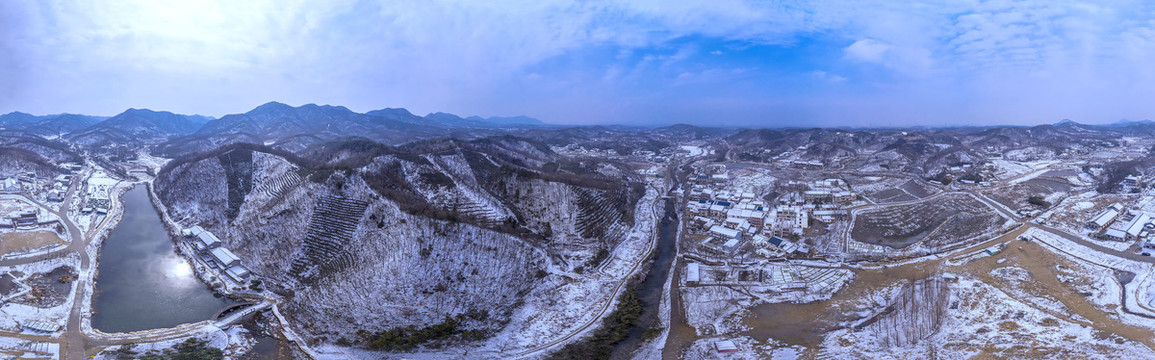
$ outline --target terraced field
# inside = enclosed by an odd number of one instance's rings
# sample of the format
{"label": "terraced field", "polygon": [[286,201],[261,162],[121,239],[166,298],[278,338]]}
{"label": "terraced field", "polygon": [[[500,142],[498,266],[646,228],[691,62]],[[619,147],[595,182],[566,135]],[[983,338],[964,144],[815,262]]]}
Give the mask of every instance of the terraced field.
{"label": "terraced field", "polygon": [[864,243],[888,246],[897,249],[901,249],[925,239],[932,240],[939,244],[945,244],[977,235],[988,228],[974,225],[990,223],[976,220],[982,220],[982,216],[991,214],[995,211],[975,199],[965,195],[947,195],[930,201],[925,201],[910,205],[899,205],[883,207],[857,214],[851,235],[853,239]]}
{"label": "terraced field", "polygon": [[1053,203],[1058,203],[1061,199],[1066,198],[1075,187],[1075,185],[1060,177],[1045,176],[1041,176],[1036,178],[995,191],[989,191],[988,196],[1012,209],[1019,209],[1030,208],[1028,198],[1032,196],[1041,196],[1052,198],[1052,194],[1061,194]]}
{"label": "terraced field", "polygon": [[302,249],[294,259],[288,274],[302,282],[307,283],[352,264],[345,244],[349,243],[360,219],[369,203],[361,201],[338,197],[328,197],[321,200],[315,210]]}

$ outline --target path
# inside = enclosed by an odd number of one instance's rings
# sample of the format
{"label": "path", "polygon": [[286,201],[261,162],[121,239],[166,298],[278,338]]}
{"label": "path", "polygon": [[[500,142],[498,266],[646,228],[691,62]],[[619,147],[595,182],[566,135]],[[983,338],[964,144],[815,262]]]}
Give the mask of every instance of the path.
{"label": "path", "polygon": [[[61,353],[65,359],[88,359],[94,350],[107,346],[131,343],[165,341],[190,336],[210,326],[219,328],[233,324],[254,312],[269,308],[276,303],[273,299],[266,299],[262,302],[219,321],[205,321],[168,328],[121,334],[106,334],[95,330],[91,333],[86,333],[83,329],[85,298],[93,290],[92,277],[81,276],[72,297],[72,306],[62,336],[58,337],[53,336],[0,331],[0,335],[27,340],[60,343]],[[94,272],[94,264],[87,250],[93,239],[109,225],[111,215],[107,216],[87,233],[82,232],[68,214],[80,187],[79,180],[88,178],[93,172],[90,168],[73,177],[73,184],[66,193],[58,211],[24,194],[14,195],[19,199],[30,203],[58,217],[67,230],[70,242],[67,247],[36,255],[13,259],[0,260],[0,266],[18,266],[78,254],[80,262],[78,272],[82,274],[90,274]],[[112,200],[109,213],[114,214],[123,204]]]}
{"label": "path", "polygon": [[[558,346],[563,345],[572,339],[582,334],[599,323],[605,315],[613,309],[612,305],[616,304],[618,299],[628,283],[631,276],[627,276],[619,281],[613,292],[608,299],[597,311],[597,315],[587,322],[563,336],[526,350],[513,354],[510,358],[525,358],[539,355]],[[656,234],[651,236],[643,256],[636,259],[628,274],[634,274],[644,265],[654,251],[659,240]],[[664,203],[662,196],[656,196],[654,204],[650,204],[655,226],[659,224],[657,207]]]}

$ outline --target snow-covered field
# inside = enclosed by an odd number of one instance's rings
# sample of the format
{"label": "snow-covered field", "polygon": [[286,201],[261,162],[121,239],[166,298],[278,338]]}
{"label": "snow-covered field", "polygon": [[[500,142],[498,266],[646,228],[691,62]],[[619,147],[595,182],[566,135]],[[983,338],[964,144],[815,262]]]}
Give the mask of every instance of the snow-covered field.
{"label": "snow-covered field", "polygon": [[1100,359],[1127,358],[1136,354],[1147,354],[1152,351],[1143,344],[1098,331],[1085,325],[1060,319],[1026,304],[994,287],[972,278],[965,277],[950,286],[950,305],[939,331],[911,346],[884,347],[873,333],[841,329],[829,333],[822,344],[821,357],[829,359],[893,359],[930,358],[961,359],[977,357],[1029,358],[1046,354],[1062,353],[1073,358]]}
{"label": "snow-covered field", "polygon": [[[27,295],[32,288],[22,284],[19,291],[8,296],[0,309],[0,328],[7,331],[22,332],[21,324],[32,321],[38,321],[58,325],[63,328],[67,323],[69,313],[75,298],[73,295],[80,281],[72,281],[69,293],[65,295],[63,303],[49,308],[43,308],[17,303],[10,300]],[[68,266],[74,269],[79,267],[79,255],[74,254],[70,256],[16,266],[10,266],[0,270],[7,273],[20,272],[25,275],[17,278],[16,282],[21,283],[36,274],[47,273],[61,266]],[[61,332],[56,332],[53,336],[58,336]]]}
{"label": "snow-covered field", "polygon": [[255,343],[251,334],[243,328],[238,326],[222,329],[210,325],[202,327],[188,336],[176,339],[157,342],[140,342],[129,345],[112,346],[105,349],[92,359],[99,360],[109,360],[116,359],[115,352],[125,347],[139,354],[143,354],[154,351],[159,353],[191,338],[199,339],[206,342],[205,346],[221,349],[226,359],[236,358],[250,350]]}

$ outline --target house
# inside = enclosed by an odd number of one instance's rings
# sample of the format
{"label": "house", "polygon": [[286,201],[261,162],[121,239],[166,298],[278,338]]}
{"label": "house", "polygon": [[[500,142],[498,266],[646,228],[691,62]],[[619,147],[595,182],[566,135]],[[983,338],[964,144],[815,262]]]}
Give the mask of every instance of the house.
{"label": "house", "polygon": [[1086,227],[1093,230],[1099,230],[1104,228],[1117,218],[1120,214],[1120,212],[1113,208],[1109,208],[1104,210],[1095,217],[1092,220],[1085,224]]}
{"label": "house", "polygon": [[809,202],[816,201],[829,201],[833,199],[832,193],[828,191],[818,190],[812,190],[803,192],[803,197],[805,201]]}
{"label": "house", "polygon": [[805,169],[820,169],[825,165],[819,161],[802,161],[796,160],[790,162],[793,167]]}
{"label": "house", "polygon": [[798,249],[796,245],[789,241],[785,239],[781,238],[777,236],[771,236],[766,242],[767,244],[784,252],[788,253],[792,253]]}
{"label": "house", "polygon": [[199,252],[219,247],[221,243],[220,239],[210,232],[197,225],[190,229],[190,232],[193,237],[193,243]]}
{"label": "house", "polygon": [[739,351],[737,347],[733,341],[727,340],[719,341],[714,343],[716,349],[718,353],[731,353]]}
{"label": "house", "polygon": [[238,257],[226,248],[222,247],[218,247],[210,250],[211,260],[218,268],[226,269],[234,265],[238,265],[240,261]]}
{"label": "house", "polygon": [[840,191],[833,194],[833,201],[840,203],[851,202],[857,199],[857,194],[847,191]]}
{"label": "house", "polygon": [[16,227],[34,227],[39,223],[38,216],[38,210],[23,210],[16,215],[11,217],[12,223]]}
{"label": "house", "polygon": [[[19,348],[25,350],[24,356],[29,356],[29,353],[52,355],[54,356],[60,352],[60,344],[54,342],[32,341],[24,341],[20,343]],[[33,354],[34,358],[43,358]]]}
{"label": "house", "polygon": [[0,181],[0,193],[4,193],[9,194],[19,193],[22,191],[22,187],[20,183],[17,179],[13,178],[6,178]]}
{"label": "house", "polygon": [[1110,240],[1121,241],[1125,241],[1127,234],[1124,230],[1116,229],[1112,228],[1107,230],[1103,233],[1103,237]]}
{"label": "house", "polygon": [[227,276],[238,283],[242,282],[250,277],[250,271],[242,265],[238,264],[227,268],[225,272]]}
{"label": "house", "polygon": [[710,233],[717,235],[724,238],[731,239],[740,239],[741,235],[741,232],[735,229],[730,229],[720,225],[715,225],[710,228]]}
{"label": "house", "polygon": [[1142,176],[1128,175],[1122,180],[1121,185],[1125,188],[1129,189],[1137,187],[1141,185],[1142,181]]}
{"label": "house", "polygon": [[1125,227],[1126,236],[1124,240],[1131,240],[1139,237],[1141,233],[1153,220],[1151,216],[1146,213],[1142,213],[1133,218]]}
{"label": "house", "polygon": [[687,275],[686,279],[687,283],[696,283],[700,281],[700,265],[697,263],[687,263]]}
{"label": "house", "polygon": [[723,244],[723,247],[725,251],[732,253],[736,250],[739,244],[739,240],[736,238],[732,238]]}
{"label": "house", "polygon": [[55,323],[51,323],[42,321],[28,321],[21,324],[22,327],[29,330],[44,333],[53,333],[58,331],[61,329],[61,325]]}
{"label": "house", "polygon": [[713,204],[715,205],[711,205],[708,212],[709,216],[713,216],[718,217],[725,215],[726,211],[726,207],[722,205],[718,204]]}
{"label": "house", "polygon": [[825,223],[832,223],[837,220],[845,217],[846,212],[843,210],[813,210],[813,216],[817,219]]}
{"label": "house", "polygon": [[737,230],[744,231],[750,228],[750,224],[745,218],[735,217],[727,217],[722,225],[728,228]]}
{"label": "house", "polygon": [[63,195],[61,191],[59,190],[52,190],[48,192],[46,199],[51,202],[63,202]]}

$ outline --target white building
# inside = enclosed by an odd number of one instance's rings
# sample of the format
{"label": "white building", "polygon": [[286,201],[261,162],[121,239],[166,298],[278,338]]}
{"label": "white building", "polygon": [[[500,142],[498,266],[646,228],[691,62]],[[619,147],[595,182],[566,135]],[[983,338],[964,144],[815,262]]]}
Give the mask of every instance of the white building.
{"label": "white building", "polygon": [[1104,232],[1103,236],[1108,239],[1112,240],[1121,241],[1125,241],[1127,234],[1125,231],[1118,229],[1109,229]]}
{"label": "white building", "polygon": [[197,225],[193,227],[189,230],[190,235],[194,237],[193,242],[198,251],[203,251],[219,247],[221,243],[220,239],[210,232]]}
{"label": "white building", "polygon": [[19,193],[22,191],[22,187],[19,181],[15,178],[6,178],[0,181],[0,193],[8,193],[10,194]]}
{"label": "white building", "polygon": [[239,265],[240,259],[234,254],[226,248],[222,247],[213,248],[210,253],[212,262],[220,268],[225,269],[235,265]]}
{"label": "white building", "polygon": [[1118,211],[1113,208],[1109,208],[1104,210],[1090,221],[1086,225],[1086,227],[1094,230],[1098,230],[1102,229],[1108,225],[1116,218],[1120,215],[1119,211]]}
{"label": "white building", "polygon": [[730,229],[719,225],[715,225],[710,228],[710,232],[721,237],[728,239],[740,239],[741,235],[741,231],[734,229]]}
{"label": "white building", "polygon": [[1138,238],[1145,227],[1152,223],[1152,217],[1146,213],[1141,213],[1133,218],[1125,227],[1126,236],[1125,239],[1130,240]]}
{"label": "white building", "polygon": [[238,283],[242,282],[250,277],[250,271],[242,265],[238,264],[227,268],[225,274]]}

